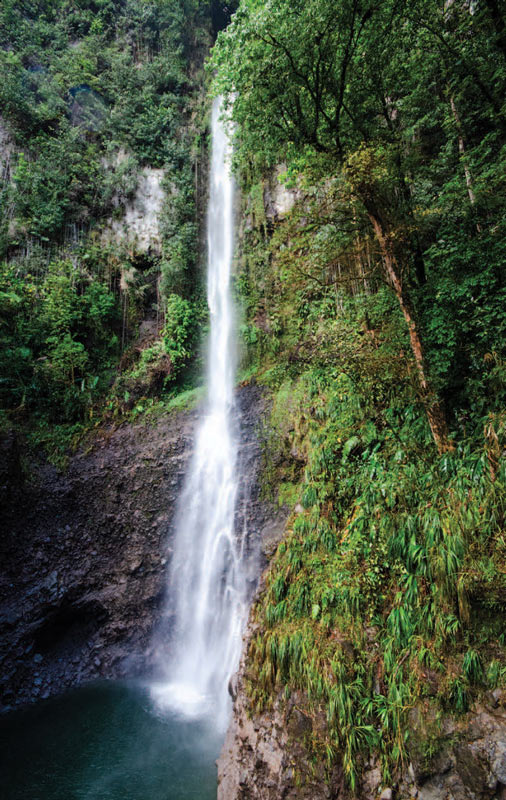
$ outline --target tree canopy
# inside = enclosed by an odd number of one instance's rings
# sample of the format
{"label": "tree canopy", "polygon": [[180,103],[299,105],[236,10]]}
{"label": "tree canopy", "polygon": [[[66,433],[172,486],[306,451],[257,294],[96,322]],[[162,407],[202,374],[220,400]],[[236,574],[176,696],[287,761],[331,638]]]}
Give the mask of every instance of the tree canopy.
{"label": "tree canopy", "polygon": [[[285,160],[292,175],[309,169],[315,177],[340,174],[348,203],[356,202],[374,233],[388,282],[397,295],[409,332],[429,419],[439,450],[451,446],[437,389],[450,394],[459,380],[450,362],[469,371],[486,352],[500,347],[499,331],[503,332],[504,200],[506,66],[503,28],[496,4],[457,2],[441,4],[429,0],[401,1],[343,0],[337,4],[316,0],[305,2],[256,2],[243,2],[228,29],[221,34],[213,55],[218,87],[233,101],[233,116],[238,126],[238,160],[262,168]],[[448,307],[450,283],[459,302],[475,303],[478,291],[487,310],[487,335],[482,330],[484,319],[465,322],[467,342],[463,343],[460,314],[453,299]],[[445,325],[447,341],[460,343],[442,357],[433,348],[445,349]],[[427,367],[427,347],[431,351],[431,368]]]}

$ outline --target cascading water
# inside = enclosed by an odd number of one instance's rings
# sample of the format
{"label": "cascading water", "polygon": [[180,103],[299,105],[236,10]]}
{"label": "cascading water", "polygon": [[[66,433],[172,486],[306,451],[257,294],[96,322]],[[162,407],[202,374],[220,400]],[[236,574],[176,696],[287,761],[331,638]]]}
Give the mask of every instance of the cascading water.
{"label": "cascading water", "polygon": [[235,360],[233,307],[230,290],[230,281],[233,250],[233,182],[230,171],[231,146],[225,127],[220,120],[221,100],[215,100],[212,112],[212,153],[207,227],[208,233],[208,279],[207,290],[210,313],[210,336],[208,360],[208,394],[206,408],[196,436],[194,453],[181,499],[174,551],[170,570],[169,603],[176,614],[166,684],[156,686],[153,691],[158,701],[189,716],[212,712],[218,727],[223,728],[229,714],[228,682],[239,661],[242,629],[246,608],[246,575],[242,563],[244,531],[241,538],[235,535],[234,522],[237,492],[238,447],[232,424]]}

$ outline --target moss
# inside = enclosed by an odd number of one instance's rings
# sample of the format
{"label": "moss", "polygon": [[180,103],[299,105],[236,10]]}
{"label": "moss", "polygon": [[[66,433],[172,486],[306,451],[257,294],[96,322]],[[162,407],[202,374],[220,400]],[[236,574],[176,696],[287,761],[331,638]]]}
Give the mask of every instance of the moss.
{"label": "moss", "polygon": [[195,388],[184,390],[172,396],[166,404],[166,408],[170,411],[190,410],[196,407],[203,399],[205,391],[204,387],[195,387]]}

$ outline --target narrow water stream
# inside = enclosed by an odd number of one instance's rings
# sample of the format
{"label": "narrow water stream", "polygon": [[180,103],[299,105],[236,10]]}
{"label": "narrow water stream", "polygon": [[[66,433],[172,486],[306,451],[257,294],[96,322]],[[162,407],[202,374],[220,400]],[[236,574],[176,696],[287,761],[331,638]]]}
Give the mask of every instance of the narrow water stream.
{"label": "narrow water stream", "polygon": [[235,358],[234,319],[230,283],[233,248],[233,183],[229,166],[230,143],[220,118],[220,100],[214,101],[212,115],[212,153],[208,223],[208,299],[211,319],[208,361],[208,396],[196,436],[194,452],[179,508],[175,546],[168,582],[166,617],[171,619],[172,634],[168,641],[160,624],[157,646],[161,662],[160,681],[148,687],[109,683],[86,687],[0,718],[0,795],[11,800],[211,800],[216,797],[216,760],[222,743],[230,709],[228,681],[237,666],[241,647],[241,634],[247,610],[246,530],[233,531],[238,484],[238,446],[233,427]]}

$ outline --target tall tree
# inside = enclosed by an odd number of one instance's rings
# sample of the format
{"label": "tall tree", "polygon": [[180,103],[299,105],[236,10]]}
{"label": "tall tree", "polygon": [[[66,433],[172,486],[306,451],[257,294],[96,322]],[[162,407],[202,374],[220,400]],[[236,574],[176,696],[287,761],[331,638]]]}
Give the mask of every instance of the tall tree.
{"label": "tall tree", "polygon": [[[238,93],[233,113],[240,125],[243,138],[242,146],[265,153],[267,158],[275,158],[281,147],[301,153],[309,148],[331,158],[336,166],[345,167],[354,193],[363,205],[377,238],[387,279],[394,289],[407,325],[420,387],[433,437],[440,453],[449,447],[447,428],[441,404],[428,378],[421,337],[408,287],[409,261],[416,261],[416,250],[405,236],[401,248],[393,246],[400,228],[408,229],[409,206],[397,133],[396,88],[382,85],[385,74],[383,68],[384,48],[380,39],[392,28],[392,17],[396,15],[396,3],[377,4],[370,0],[344,0],[336,6],[319,0],[304,2],[250,4],[237,13],[233,24],[221,40],[217,58],[221,83],[229,93]],[[380,149],[387,142],[391,149],[388,158],[397,162],[397,191],[385,192],[381,177],[383,154]],[[375,90],[362,77],[364,61],[372,56],[378,71],[379,88]],[[238,53],[248,48],[247,56],[238,63]]]}
{"label": "tall tree", "polygon": [[[239,154],[245,151],[264,164],[271,164],[286,156],[294,162],[320,156],[325,170],[345,172],[353,196],[359,201],[375,235],[382,258],[385,276],[395,293],[406,323],[417,371],[419,388],[435,443],[440,453],[451,447],[443,408],[428,372],[423,337],[415,300],[422,290],[427,276],[423,253],[424,225],[416,221],[417,181],[421,183],[429,161],[438,161],[444,151],[452,154],[446,179],[452,183],[459,158],[465,162],[463,195],[469,203],[470,153],[461,149],[467,132],[464,114],[469,105],[468,92],[477,99],[472,121],[482,130],[501,131],[504,121],[499,92],[482,54],[476,54],[476,34],[488,54],[491,47],[464,0],[442,8],[432,0],[384,0],[342,0],[334,5],[322,0],[245,0],[227,30],[220,36],[214,58],[220,90],[235,98],[232,112],[240,131]],[[480,213],[475,184],[471,185],[473,215]],[[457,127],[452,107],[463,109]],[[448,133],[448,118],[452,123],[452,132]]]}

